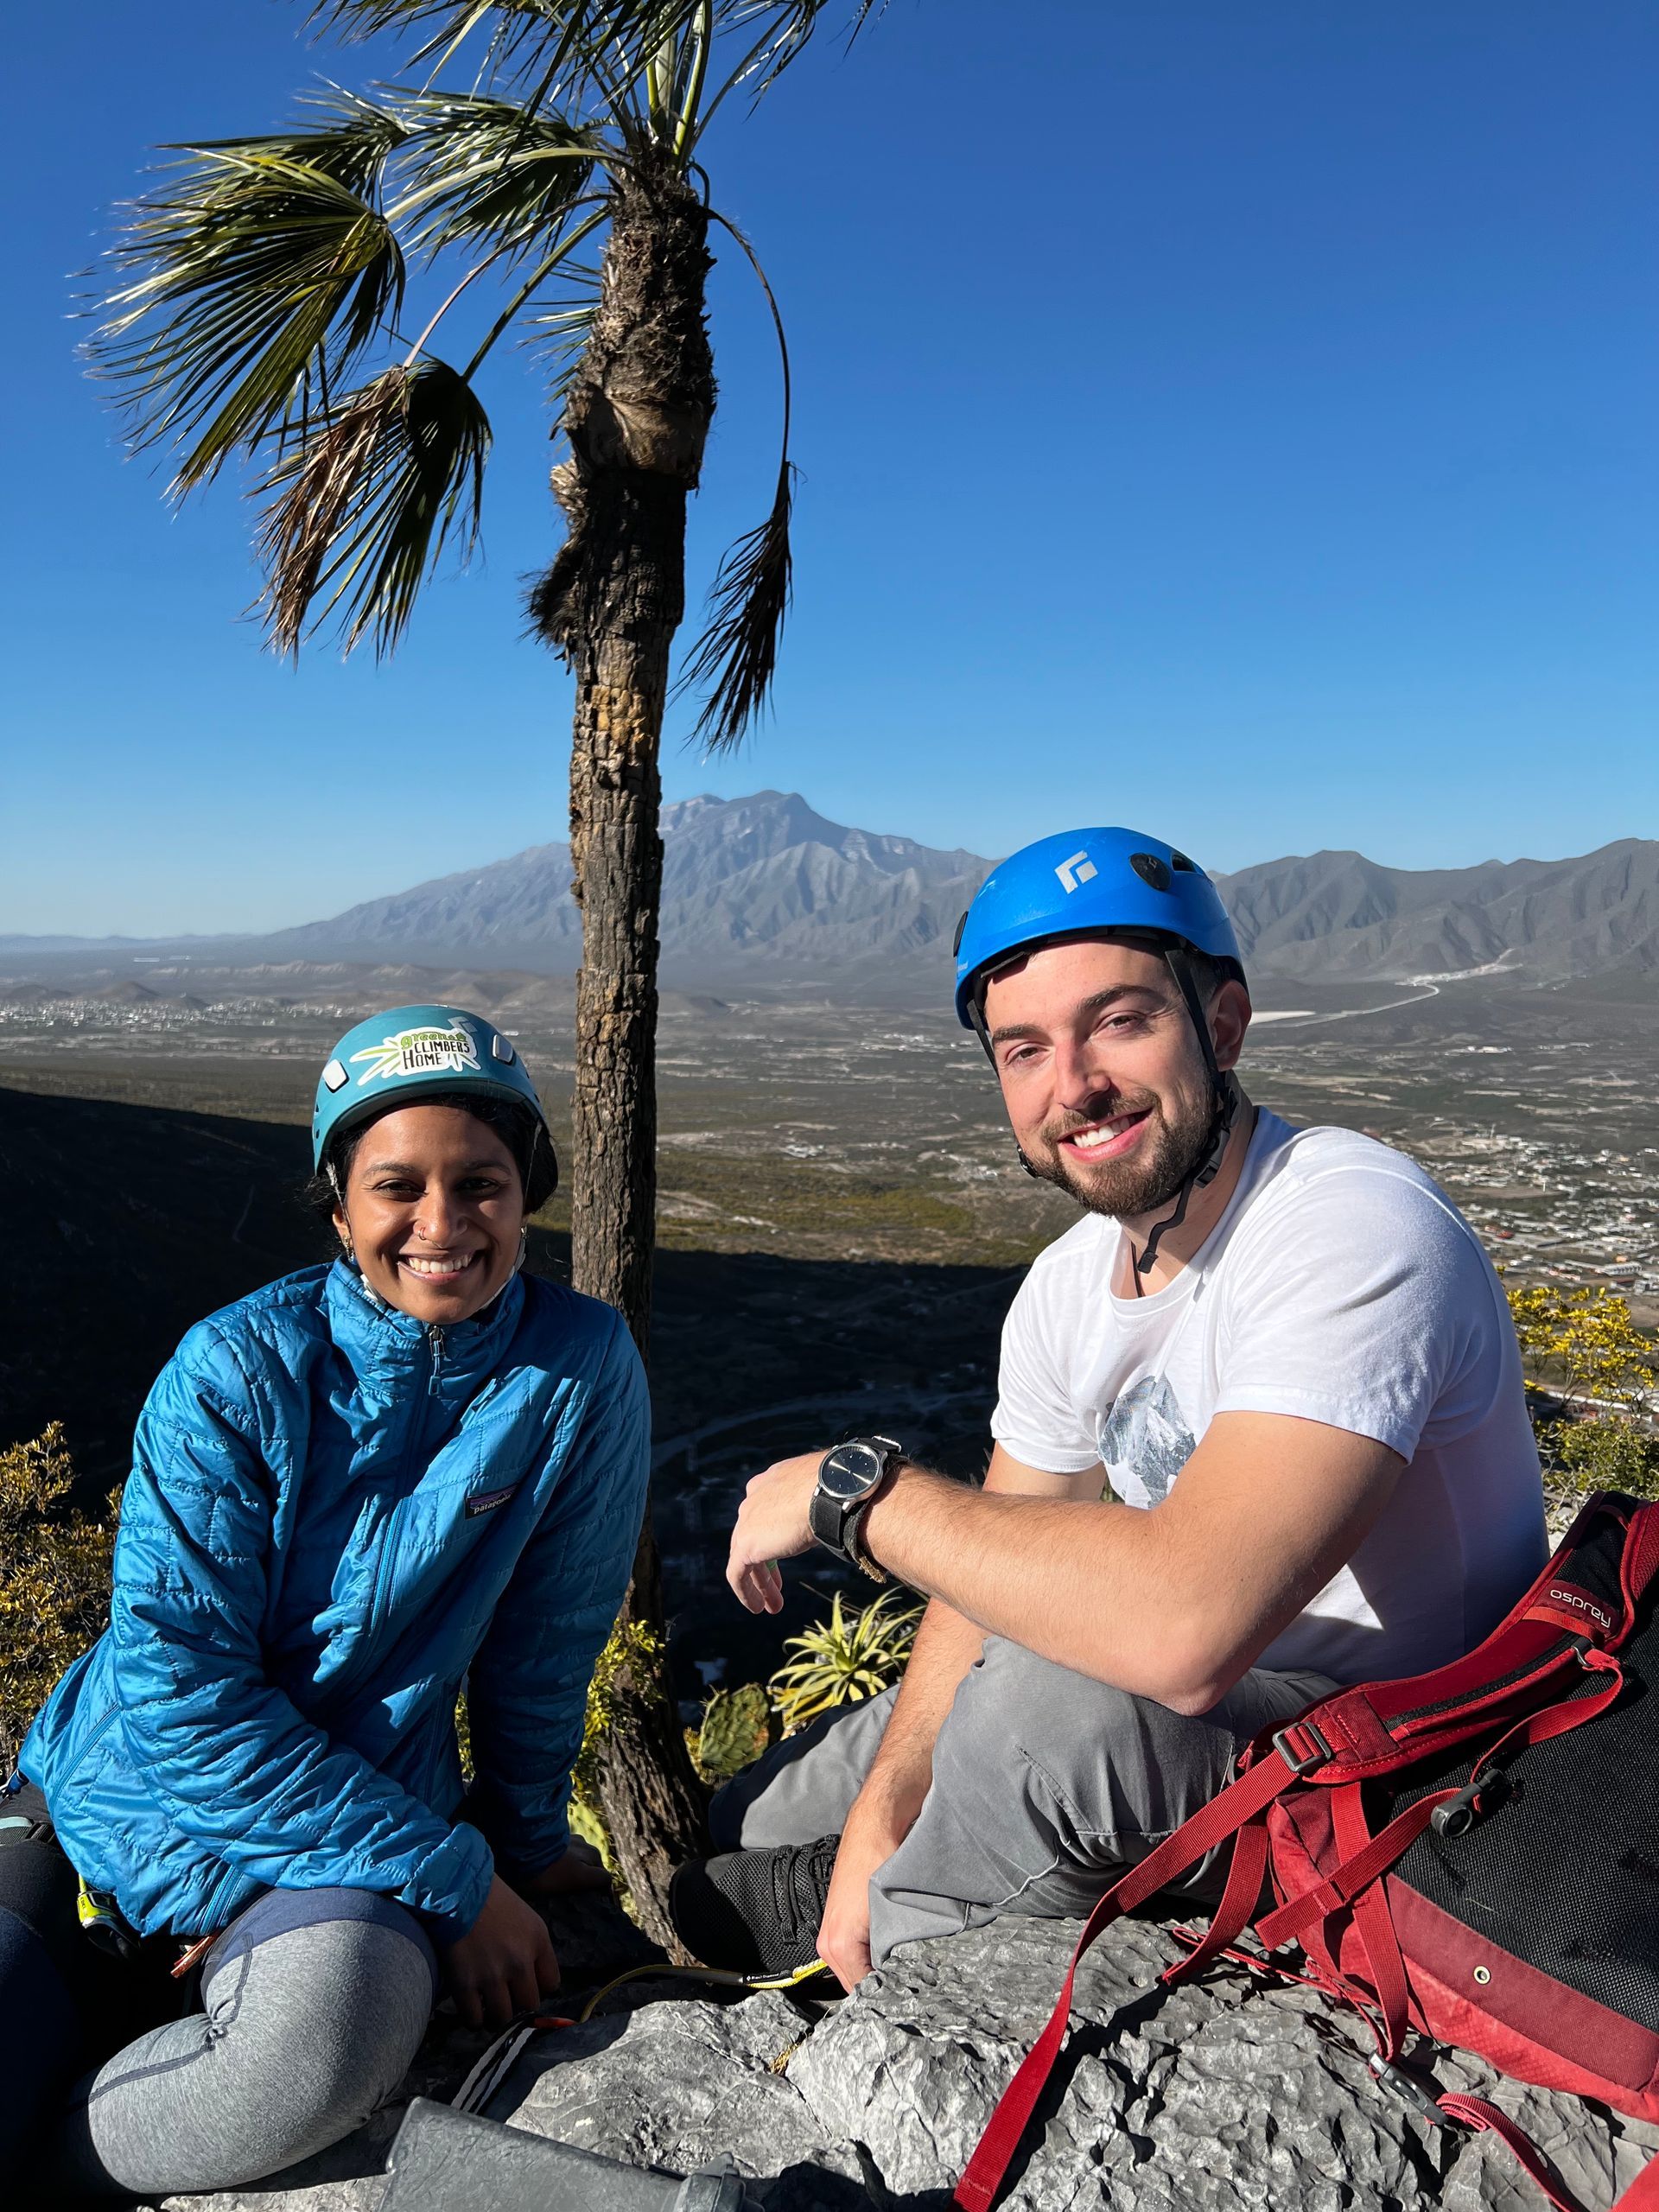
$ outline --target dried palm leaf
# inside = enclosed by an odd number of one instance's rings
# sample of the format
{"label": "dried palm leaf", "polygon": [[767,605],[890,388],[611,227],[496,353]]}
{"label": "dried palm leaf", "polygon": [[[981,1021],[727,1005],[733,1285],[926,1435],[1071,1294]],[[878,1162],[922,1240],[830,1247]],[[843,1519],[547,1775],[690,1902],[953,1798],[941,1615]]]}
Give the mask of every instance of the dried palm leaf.
{"label": "dried palm leaf", "polygon": [[490,424],[468,382],[447,364],[430,357],[385,371],[340,404],[271,473],[270,486],[278,492],[261,525],[257,542],[269,574],[264,601],[272,642],[281,652],[296,652],[320,601],[316,624],[337,616],[347,652],[372,630],[377,656],[389,652],[402,633],[422,583],[454,535],[465,559],[477,541],[484,467],[491,442]]}
{"label": "dried palm leaf", "polygon": [[678,680],[682,689],[711,688],[692,733],[713,751],[734,747],[765,707],[774,672],[781,630],[791,601],[792,558],[789,537],[794,468],[787,458],[781,464],[772,509],[763,523],[738,539],[723,558],[709,594],[709,618]]}

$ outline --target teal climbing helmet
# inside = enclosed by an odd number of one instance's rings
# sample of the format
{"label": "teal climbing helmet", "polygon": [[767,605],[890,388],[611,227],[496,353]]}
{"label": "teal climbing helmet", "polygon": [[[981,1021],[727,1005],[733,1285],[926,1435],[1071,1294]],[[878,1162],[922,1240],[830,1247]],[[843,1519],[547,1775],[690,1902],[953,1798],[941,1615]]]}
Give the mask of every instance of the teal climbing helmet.
{"label": "teal climbing helmet", "polygon": [[531,1199],[543,1204],[556,1185],[557,1168],[544,1110],[512,1040],[481,1016],[452,1007],[429,1004],[400,1007],[368,1017],[340,1037],[321,1072],[317,1086],[312,1128],[314,1168],[321,1172],[334,1142],[384,1112],[435,1095],[475,1094],[526,1109],[536,1129],[532,1190],[546,1179],[547,1188]]}

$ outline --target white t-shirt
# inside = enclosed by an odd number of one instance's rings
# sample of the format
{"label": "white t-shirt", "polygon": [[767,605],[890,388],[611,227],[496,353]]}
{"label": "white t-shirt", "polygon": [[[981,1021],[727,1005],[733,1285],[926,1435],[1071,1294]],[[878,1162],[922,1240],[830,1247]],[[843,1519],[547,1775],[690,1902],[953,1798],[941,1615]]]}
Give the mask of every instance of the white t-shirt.
{"label": "white t-shirt", "polygon": [[1054,1474],[1080,1474],[1100,1464],[1122,1502],[1147,1509],[1162,1499],[1215,1414],[1243,1410],[1299,1416],[1380,1440],[1408,1462],[1381,1517],[1352,1558],[1259,1658],[1265,1668],[1316,1669],[1344,1682],[1412,1675],[1459,1656],[1488,1633],[1541,1569],[1547,1556],[1539,1462],[1527,1414],[1516,1342],[1501,1286],[1474,1236],[1446,1197],[1411,1160],[1380,1142],[1333,1126],[1300,1129],[1261,1112],[1238,1185],[1218,1225],[1173,1283],[1139,1299],[1112,1294],[1122,1229],[1110,1218],[1089,1214],[1035,1261],[1005,1322],[994,1436],[1019,1461]]}

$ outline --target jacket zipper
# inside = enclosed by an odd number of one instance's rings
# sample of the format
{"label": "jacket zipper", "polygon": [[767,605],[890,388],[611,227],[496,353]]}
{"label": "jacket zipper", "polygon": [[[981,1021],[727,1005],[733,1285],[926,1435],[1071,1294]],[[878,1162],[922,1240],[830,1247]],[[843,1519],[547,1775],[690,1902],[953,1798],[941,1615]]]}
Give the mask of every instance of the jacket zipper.
{"label": "jacket zipper", "polygon": [[[366,1657],[380,1619],[382,1599],[388,1577],[389,1563],[394,1552],[397,1517],[404,1499],[397,1498],[388,1513],[359,1657]],[[429,1396],[437,1394],[441,1385],[444,1356],[444,1334],[442,1324],[432,1323],[425,1325],[431,1363],[428,1389]],[[414,1453],[407,1448],[403,1458],[405,1468]],[[411,1435],[419,1428],[418,1417],[411,1420]]]}

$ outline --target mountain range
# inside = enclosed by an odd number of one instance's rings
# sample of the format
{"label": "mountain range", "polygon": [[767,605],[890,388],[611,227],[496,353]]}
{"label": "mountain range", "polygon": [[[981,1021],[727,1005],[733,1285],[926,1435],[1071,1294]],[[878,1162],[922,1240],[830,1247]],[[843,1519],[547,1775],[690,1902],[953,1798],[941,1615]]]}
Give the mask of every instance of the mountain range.
{"label": "mountain range", "polygon": [[[1659,841],[1624,839],[1578,859],[1482,863],[1461,869],[1414,871],[1385,868],[1351,850],[1269,861],[1216,879],[1253,971],[1311,981],[1402,978],[1490,969],[1539,982],[1659,967]],[[816,981],[875,985],[944,963],[959,915],[993,863],[965,850],[947,851],[829,822],[798,795],[764,791],[734,801],[701,797],[664,807],[664,977],[684,987]],[[229,967],[275,961],[394,961],[569,973],[580,958],[580,917],[570,894],[569,848],[555,842],[355,906],[327,918],[257,938],[188,940],[190,956]],[[0,952],[13,967],[26,951],[69,950],[72,941],[0,938]]]}

